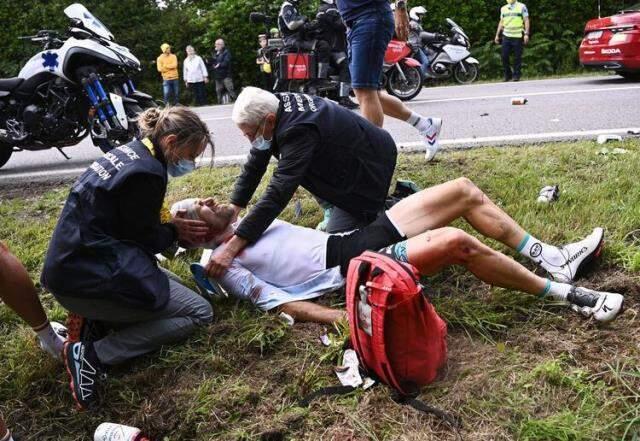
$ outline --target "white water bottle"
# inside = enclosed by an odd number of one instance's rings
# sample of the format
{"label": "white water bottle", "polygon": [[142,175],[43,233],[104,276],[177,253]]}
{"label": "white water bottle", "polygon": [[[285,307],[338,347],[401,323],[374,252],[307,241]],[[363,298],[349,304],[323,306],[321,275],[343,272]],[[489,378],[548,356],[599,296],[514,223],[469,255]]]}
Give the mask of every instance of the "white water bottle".
{"label": "white water bottle", "polygon": [[123,425],[112,423],[102,423],[97,428],[94,435],[94,441],[150,441],[141,433],[140,429]]}

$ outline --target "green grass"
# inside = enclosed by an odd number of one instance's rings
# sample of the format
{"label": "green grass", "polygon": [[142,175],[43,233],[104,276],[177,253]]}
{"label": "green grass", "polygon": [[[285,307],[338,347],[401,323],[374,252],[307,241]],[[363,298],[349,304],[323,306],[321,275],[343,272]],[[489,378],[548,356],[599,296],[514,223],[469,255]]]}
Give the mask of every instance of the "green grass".
{"label": "green grass", "polygon": [[[598,326],[555,304],[479,283],[459,267],[424,280],[437,308],[449,325],[449,364],[444,378],[424,389],[422,399],[464,418],[464,440],[636,440],[640,426],[640,337],[638,326],[640,247],[630,232],[640,229],[639,140],[629,140],[620,145],[629,151],[625,156],[598,156],[599,146],[591,142],[551,144],[518,148],[491,148],[443,153],[435,164],[425,164],[420,156],[400,156],[397,177],[408,178],[425,187],[464,175],[471,179],[536,237],[558,244],[586,236],[596,224],[607,228],[606,252],[600,266],[583,282],[587,286],[625,293],[627,311],[609,326]],[[347,335],[343,325],[332,334],[333,344],[326,349],[317,338],[326,331],[315,324],[297,324],[292,328],[231,298],[215,304],[215,322],[182,345],[169,347],[112,370],[105,386],[101,409],[86,414],[74,411],[64,370],[37,349],[32,332],[6,307],[0,304],[0,410],[21,439],[56,440],[87,440],[100,422],[111,421],[141,427],[156,439],[177,440],[294,439],[453,440],[456,436],[439,422],[393,402],[385,386],[340,397],[318,400],[305,410],[295,405],[298,399],[317,388],[338,383],[332,371]],[[52,188],[25,187],[24,197],[0,200],[0,237],[9,244],[37,282],[48,241],[69,187]],[[168,201],[195,196],[229,197],[238,167],[204,170],[171,182]],[[322,213],[308,193],[300,190],[293,198],[301,202],[303,212],[297,219],[291,203],[281,217],[311,227],[321,220]],[[560,201],[549,206],[536,203],[537,191],[548,184],[560,184]],[[41,292],[42,301],[53,319],[64,320],[65,312],[48,293]],[[186,278],[193,253],[167,263],[170,269]],[[322,299],[329,304],[344,305],[339,294]],[[491,241],[487,242],[520,260],[518,255]],[[461,221],[455,224],[469,230]]]}

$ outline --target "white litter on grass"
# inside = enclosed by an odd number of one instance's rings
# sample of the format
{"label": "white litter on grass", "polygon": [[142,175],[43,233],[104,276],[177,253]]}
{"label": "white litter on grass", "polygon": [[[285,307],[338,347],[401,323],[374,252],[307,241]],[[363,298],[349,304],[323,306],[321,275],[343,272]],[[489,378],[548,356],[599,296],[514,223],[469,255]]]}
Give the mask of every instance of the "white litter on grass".
{"label": "white litter on grass", "polygon": [[615,148],[611,150],[610,151],[607,147],[601,149],[596,153],[599,155],[619,155],[628,153],[628,150],[620,148]]}
{"label": "white litter on grass", "polygon": [[339,380],[343,386],[350,386],[355,388],[362,385],[363,381],[359,371],[359,361],[356,352],[352,349],[348,349],[344,352],[342,365],[334,368],[334,369]]}
{"label": "white litter on grass", "polygon": [[537,201],[539,203],[550,203],[556,201],[559,197],[559,185],[554,185],[552,186],[546,186],[541,189],[538,196]]}
{"label": "white litter on grass", "polygon": [[320,342],[326,347],[328,347],[331,345],[331,341],[330,338],[327,333],[325,333],[319,337]]}
{"label": "white litter on grass", "polygon": [[334,368],[337,376],[343,386],[350,386],[356,388],[361,386],[365,390],[369,388],[375,384],[375,380],[368,377],[361,379],[359,361],[356,352],[352,349],[348,349],[344,352],[343,359],[343,364]]}
{"label": "white litter on grass", "polygon": [[294,326],[295,322],[294,318],[288,314],[284,312],[280,312],[279,317],[281,320],[289,326]]}
{"label": "white litter on grass", "polygon": [[610,142],[617,142],[622,141],[622,136],[613,134],[602,134],[597,137],[597,143],[600,144],[604,144]]}

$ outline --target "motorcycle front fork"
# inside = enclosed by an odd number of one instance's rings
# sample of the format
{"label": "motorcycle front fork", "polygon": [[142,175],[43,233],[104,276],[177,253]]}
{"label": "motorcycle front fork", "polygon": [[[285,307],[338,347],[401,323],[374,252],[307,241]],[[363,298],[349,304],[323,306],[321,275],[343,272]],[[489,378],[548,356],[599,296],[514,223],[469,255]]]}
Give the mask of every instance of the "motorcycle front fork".
{"label": "motorcycle front fork", "polygon": [[121,125],[117,118],[116,112],[109,98],[104,89],[100,80],[96,74],[92,73],[89,77],[82,80],[82,84],[91,104],[97,113],[99,121],[104,127],[108,131],[115,128],[122,129]]}

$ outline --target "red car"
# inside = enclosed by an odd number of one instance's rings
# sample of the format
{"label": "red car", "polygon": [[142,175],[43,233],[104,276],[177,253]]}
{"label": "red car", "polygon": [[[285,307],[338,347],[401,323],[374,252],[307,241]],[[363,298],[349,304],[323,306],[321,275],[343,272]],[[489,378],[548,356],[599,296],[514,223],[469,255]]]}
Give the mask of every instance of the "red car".
{"label": "red car", "polygon": [[580,63],[586,67],[596,67],[614,71],[625,78],[640,80],[640,2],[630,8],[626,8],[613,16],[590,20],[586,25],[582,42],[579,49]]}

